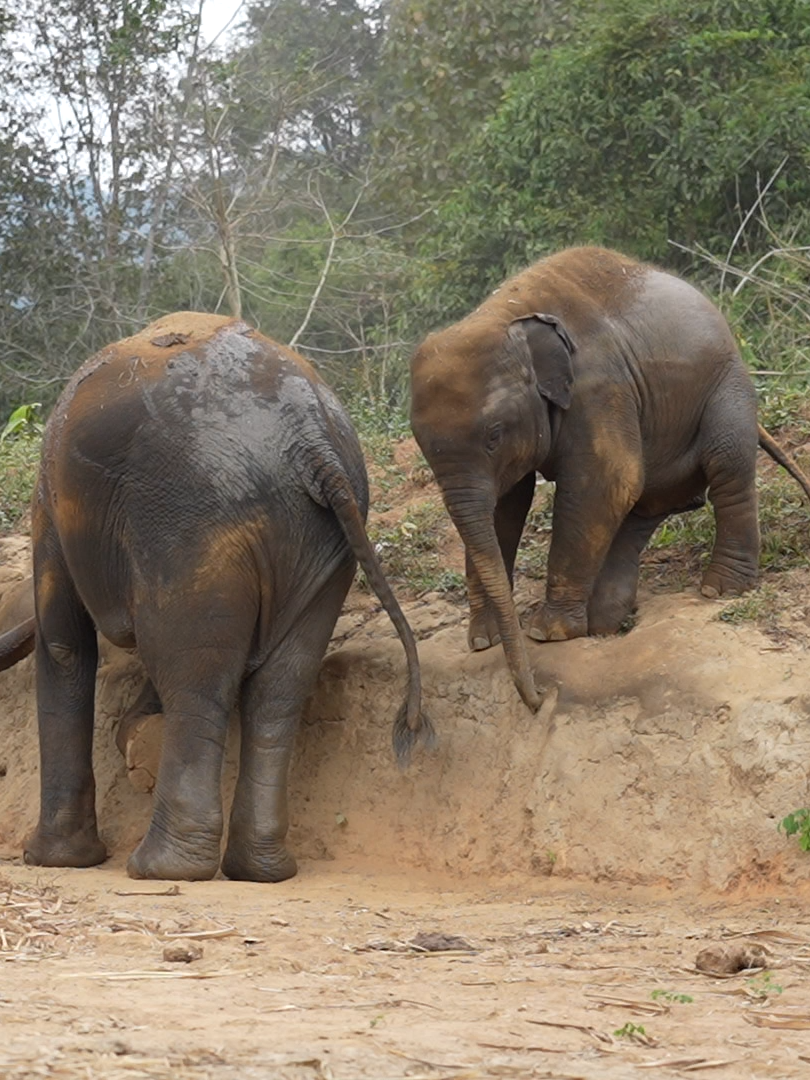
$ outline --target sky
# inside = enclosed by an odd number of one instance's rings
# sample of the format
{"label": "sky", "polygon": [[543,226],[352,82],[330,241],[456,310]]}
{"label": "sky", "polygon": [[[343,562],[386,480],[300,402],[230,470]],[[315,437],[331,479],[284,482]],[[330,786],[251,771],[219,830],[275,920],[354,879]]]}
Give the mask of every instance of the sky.
{"label": "sky", "polygon": [[220,35],[224,35],[241,20],[244,4],[238,0],[204,0],[201,23],[202,37],[209,45]]}

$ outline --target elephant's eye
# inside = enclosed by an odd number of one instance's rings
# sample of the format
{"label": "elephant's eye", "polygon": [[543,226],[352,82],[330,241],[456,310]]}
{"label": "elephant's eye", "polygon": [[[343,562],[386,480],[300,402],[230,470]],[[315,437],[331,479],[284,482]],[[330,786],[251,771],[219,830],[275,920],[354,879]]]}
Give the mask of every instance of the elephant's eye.
{"label": "elephant's eye", "polygon": [[503,436],[503,426],[500,422],[496,422],[486,427],[485,438],[485,445],[488,453],[494,452],[501,443]]}

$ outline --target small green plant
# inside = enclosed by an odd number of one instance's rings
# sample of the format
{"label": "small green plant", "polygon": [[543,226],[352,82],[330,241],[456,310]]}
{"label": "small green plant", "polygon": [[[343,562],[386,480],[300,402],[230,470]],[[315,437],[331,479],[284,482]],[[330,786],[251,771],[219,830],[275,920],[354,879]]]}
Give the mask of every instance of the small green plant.
{"label": "small green plant", "polygon": [[684,1004],[693,1003],[694,999],[690,994],[678,993],[663,989],[657,989],[651,992],[651,998],[656,1001],[661,1000],[671,1003],[679,1003]]}
{"label": "small green plant", "polygon": [[463,594],[466,588],[466,579],[464,575],[452,570],[445,570],[439,573],[435,583],[435,591],[445,594]]}
{"label": "small green plant", "polygon": [[42,434],[44,426],[40,417],[41,403],[32,403],[17,407],[11,414],[5,426],[0,434],[0,443],[11,437],[16,437],[30,439],[38,438]]}
{"label": "small green plant", "polygon": [[453,527],[439,497],[430,497],[411,507],[408,519],[393,525],[371,522],[367,531],[389,579],[404,585],[417,595],[432,591],[441,591],[448,599],[459,598],[463,595],[465,583],[463,576],[448,569],[440,552],[441,541]]}
{"label": "small green plant", "polygon": [[802,808],[793,811],[778,822],[777,829],[788,837],[796,835],[800,849],[805,852],[810,851],[810,808]]}
{"label": "small green plant", "polygon": [[774,587],[764,583],[756,589],[727,603],[716,616],[717,620],[736,625],[749,621],[754,622],[760,622],[774,617],[777,612],[779,597]]}
{"label": "small green plant", "polygon": [[632,1039],[641,1036],[646,1036],[646,1031],[643,1025],[638,1025],[631,1022],[626,1022],[621,1028],[617,1029],[613,1032],[614,1036],[618,1038],[628,1038]]}
{"label": "small green plant", "polygon": [[40,438],[11,438],[0,444],[0,533],[9,532],[19,527],[30,506],[31,498],[38,471],[40,455]]}
{"label": "small green plant", "polygon": [[783,987],[773,981],[773,974],[769,971],[765,970],[758,975],[746,980],[746,987],[749,993],[758,999],[765,999],[774,994],[783,994]]}

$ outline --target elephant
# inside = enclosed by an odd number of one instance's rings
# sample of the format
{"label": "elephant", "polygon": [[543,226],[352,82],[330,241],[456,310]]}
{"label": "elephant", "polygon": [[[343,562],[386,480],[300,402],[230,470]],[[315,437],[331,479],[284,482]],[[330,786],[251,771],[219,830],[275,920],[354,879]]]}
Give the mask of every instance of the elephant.
{"label": "elephant", "polygon": [[[0,672],[14,666],[34,650],[36,625],[35,614],[34,579],[32,575],[13,583],[0,595]],[[116,745],[125,758],[130,737],[141,725],[143,720],[153,714],[162,712],[162,705],[153,684],[147,677],[135,700],[117,722],[115,737]]]}
{"label": "elephant", "polygon": [[[336,397],[304,358],[235,318],[179,311],[96,353],[70,379],[47,422],[32,514],[36,632],[35,648],[41,791],[40,819],[23,852],[27,864],[76,867],[100,864],[108,855],[97,829],[92,754],[97,631],[118,647],[137,648],[164,714],[163,748],[149,829],[127,862],[128,873],[137,878],[208,880],[220,870],[231,879],[280,882],[296,873],[296,862],[284,845],[288,824],[286,778],[299,716],[314,682],[358,561],[392,620],[405,649],[408,671],[407,697],[394,720],[393,747],[402,761],[419,739],[430,743],[434,729],[421,704],[421,683],[415,640],[364,530],[369,489],[362,452],[352,425]],[[220,783],[228,716],[238,701],[240,708],[240,760],[225,850],[221,858],[223,819]]]}
{"label": "elephant", "polygon": [[473,651],[502,643],[518,692],[532,710],[540,704],[512,595],[514,560],[539,473],[556,484],[545,600],[534,610],[528,629],[531,638],[543,641],[616,633],[636,605],[640,553],[658,525],[669,515],[703,505],[708,492],[716,522],[715,546],[702,578],[703,596],[732,595],[752,588],[757,577],[759,549],[755,463],[758,444],[790,471],[810,496],[810,483],[757,421],[755,390],[724,317],[702,293],[679,277],[605,248],[575,247],[552,254],[507,280],[466,318],[425,338],[411,360],[411,427],[438,482],[447,509],[465,545],[470,616],[468,642]]}
{"label": "elephant", "polygon": [[0,671],[13,666],[33,651],[35,630],[33,580],[30,576],[13,583],[5,589],[0,600],[0,627],[9,628],[0,634]]}

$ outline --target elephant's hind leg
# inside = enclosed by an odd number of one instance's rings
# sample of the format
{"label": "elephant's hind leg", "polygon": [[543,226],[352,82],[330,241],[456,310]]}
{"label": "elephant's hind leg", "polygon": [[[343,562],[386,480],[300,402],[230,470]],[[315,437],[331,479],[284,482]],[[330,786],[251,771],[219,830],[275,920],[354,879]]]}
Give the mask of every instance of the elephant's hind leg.
{"label": "elephant's hind leg", "polygon": [[163,745],[154,795],[153,814],[147,833],[128,861],[128,871],[131,877],[177,880],[210,880],[219,870],[222,829],[221,773],[229,719],[244,670],[255,615],[251,612],[247,620],[228,612],[201,612],[185,609],[182,626],[165,619],[159,631],[144,635],[142,627],[138,627],[139,650],[163,707]]}
{"label": "elephant's hind leg", "polygon": [[97,641],[95,627],[78,596],[63,559],[57,537],[47,528],[44,536],[37,538],[35,575],[37,592],[38,624],[36,639],[36,672],[40,757],[41,807],[38,827],[25,843],[24,858],[28,864],[67,867],[84,867],[99,864],[108,854],[98,835],[95,808],[95,783],[92,765],[95,678],[97,663]]}
{"label": "elephant's hind leg", "polygon": [[607,635],[617,633],[625,621],[635,610],[639,571],[639,557],[656,528],[669,515],[663,514],[652,517],[642,517],[633,510],[625,519],[615,537],[597,578],[588,605],[588,633],[592,635]]}
{"label": "elephant's hind leg", "polygon": [[292,877],[298,869],[284,842],[288,828],[287,775],[297,727],[306,699],[313,691],[323,657],[354,572],[353,565],[341,569],[301,615],[296,625],[264,663],[244,684],[241,705],[241,739],[239,773],[230,819],[227,847],[222,864],[223,873],[231,879],[276,882]]}
{"label": "elephant's hind leg", "polygon": [[705,444],[703,466],[708,483],[708,496],[713,506],[716,524],[716,536],[710,562],[703,575],[701,590],[704,596],[736,595],[754,587],[757,578],[760,544],[757,506],[756,475],[757,437],[755,403],[747,397],[740,400],[726,398],[707,409],[704,422],[710,432]]}

